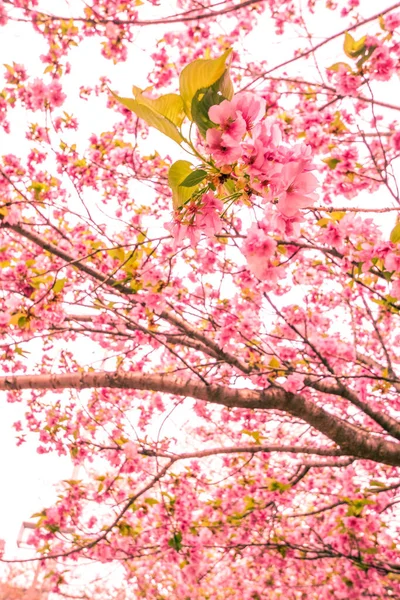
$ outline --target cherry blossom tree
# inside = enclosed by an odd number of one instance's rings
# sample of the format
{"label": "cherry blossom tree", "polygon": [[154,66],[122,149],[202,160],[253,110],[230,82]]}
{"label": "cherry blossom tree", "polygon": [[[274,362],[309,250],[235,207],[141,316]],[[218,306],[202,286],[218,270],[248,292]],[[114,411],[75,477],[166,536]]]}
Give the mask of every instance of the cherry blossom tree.
{"label": "cherry blossom tree", "polygon": [[[40,72],[29,72],[29,59],[4,65],[0,99],[1,144],[11,146],[22,122],[24,139],[17,152],[6,150],[0,158],[1,384],[3,402],[22,402],[25,417],[14,424],[17,444],[23,444],[29,432],[38,434],[38,452],[68,455],[79,469],[79,477],[60,483],[58,501],[35,514],[37,525],[30,538],[57,597],[69,597],[70,567],[85,562],[118,564],[122,572],[119,598],[215,600],[400,598],[399,514],[400,398],[400,194],[396,177],[400,154],[399,110],[400,3],[377,5],[367,0],[317,0],[177,1],[175,9],[158,2],[95,0],[47,6],[39,0],[0,0],[0,26],[33,34],[43,50]],[[147,89],[138,88],[134,75],[126,85],[110,72],[91,87],[83,80],[71,88],[90,47],[96,49],[100,63],[117,67],[129,59],[139,31],[154,35]],[[256,35],[264,46],[264,58],[255,60],[248,48]],[[98,586],[75,597],[112,597]],[[95,111],[97,130],[85,131],[87,110]],[[321,38],[321,24],[339,26]]]}

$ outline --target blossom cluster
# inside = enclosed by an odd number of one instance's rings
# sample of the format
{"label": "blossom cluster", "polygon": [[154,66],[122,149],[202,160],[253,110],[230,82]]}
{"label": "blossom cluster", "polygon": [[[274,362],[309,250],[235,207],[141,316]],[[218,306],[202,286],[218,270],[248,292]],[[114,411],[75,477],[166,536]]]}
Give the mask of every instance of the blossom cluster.
{"label": "blossom cluster", "polygon": [[[220,233],[223,226],[223,216],[226,209],[225,204],[245,201],[253,205],[252,198],[257,198],[266,208],[265,217],[274,233],[292,235],[299,230],[294,225],[302,221],[301,210],[312,206],[318,197],[314,192],[318,184],[317,178],[310,172],[313,168],[310,148],[306,144],[287,145],[283,143],[280,126],[275,119],[266,116],[266,101],[251,92],[244,92],[211,107],[208,114],[209,118],[215,126],[207,129],[204,148],[209,157],[205,164],[209,171],[209,180],[219,182],[202,195],[198,193],[176,211],[174,221],[166,227],[174,235],[176,245],[188,236],[192,247],[196,246],[202,232],[210,236]],[[251,227],[243,248],[250,270],[261,279],[269,278],[272,274],[270,260],[275,251],[276,242],[257,224]],[[235,191],[231,194],[223,184],[228,179]]]}

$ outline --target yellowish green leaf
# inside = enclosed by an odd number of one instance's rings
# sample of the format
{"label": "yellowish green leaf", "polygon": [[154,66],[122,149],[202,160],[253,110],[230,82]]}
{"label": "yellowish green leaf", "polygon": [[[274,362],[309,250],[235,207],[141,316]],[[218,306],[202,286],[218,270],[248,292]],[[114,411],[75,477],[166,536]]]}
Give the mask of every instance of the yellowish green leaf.
{"label": "yellowish green leaf", "polygon": [[356,58],[365,52],[366,47],[365,46],[366,36],[364,36],[357,41],[346,31],[343,48],[347,56],[351,58]]}
{"label": "yellowish green leaf", "polygon": [[179,160],[171,165],[168,175],[168,182],[173,194],[173,207],[176,209],[183,205],[186,201],[190,199],[194,192],[198,187],[198,185],[191,187],[180,186],[188,176],[192,174],[192,169],[193,165],[188,161],[183,160]]}
{"label": "yellowish green leaf", "polygon": [[12,315],[9,322],[12,325],[18,326],[23,328],[27,321],[26,314],[19,312]]}
{"label": "yellowish green leaf", "polygon": [[346,70],[347,71],[352,71],[352,67],[347,63],[343,62],[339,62],[335,63],[326,69],[336,72],[338,72],[340,67],[343,66]]}
{"label": "yellowish green leaf", "polygon": [[107,249],[107,254],[113,259],[115,259],[119,261],[119,262],[123,262],[125,259],[125,252],[123,248],[113,248],[108,250]]}
{"label": "yellowish green leaf", "polygon": [[400,222],[395,225],[395,226],[392,230],[390,236],[390,241],[393,243],[398,243],[400,240]]}
{"label": "yellowish green leaf", "polygon": [[246,435],[252,437],[256,443],[260,445],[262,442],[263,437],[260,432],[256,431],[252,431],[245,429],[240,432],[244,435]]}
{"label": "yellowish green leaf", "polygon": [[66,278],[61,278],[63,279],[58,279],[54,284],[52,289],[54,294],[57,294],[61,292],[65,286]]}
{"label": "yellowish green leaf", "polygon": [[[184,109],[189,118],[192,119],[191,107],[193,98],[198,90],[210,87],[223,76],[227,69],[227,61],[231,54],[232,50],[231,48],[224,52],[221,56],[216,59],[197,59],[186,66],[182,71],[180,75],[180,92],[184,105]],[[231,98],[233,94],[232,84],[227,81],[224,84],[225,93],[221,92],[227,99]]]}
{"label": "yellowish green leaf", "polygon": [[330,169],[334,170],[336,167],[341,161],[342,160],[337,158],[331,157],[329,157],[324,159],[323,158],[322,162],[326,163]]}
{"label": "yellowish green leaf", "polygon": [[329,129],[330,133],[338,134],[343,132],[347,132],[348,130],[341,117],[340,111],[336,111],[335,113],[335,117],[331,123],[330,122]]}
{"label": "yellowish green leaf", "polygon": [[140,118],[144,120],[148,125],[157,129],[179,144],[183,143],[183,139],[176,126],[173,122],[145,104],[139,103],[136,99],[120,97],[113,92],[111,92],[112,94],[120,103],[133,112]]}
{"label": "yellowish green leaf", "polygon": [[269,366],[274,369],[278,369],[281,367],[281,363],[280,362],[276,357],[272,357],[270,361],[269,362]]}
{"label": "yellowish green leaf", "polygon": [[132,89],[135,96],[136,101],[143,105],[147,106],[153,110],[166,118],[178,127],[180,127],[185,117],[182,99],[180,95],[171,93],[153,99],[148,97],[143,94],[144,91],[134,85]]}
{"label": "yellowish green leaf", "polygon": [[346,214],[346,212],[344,211],[334,211],[330,213],[331,218],[336,221],[340,221]]}

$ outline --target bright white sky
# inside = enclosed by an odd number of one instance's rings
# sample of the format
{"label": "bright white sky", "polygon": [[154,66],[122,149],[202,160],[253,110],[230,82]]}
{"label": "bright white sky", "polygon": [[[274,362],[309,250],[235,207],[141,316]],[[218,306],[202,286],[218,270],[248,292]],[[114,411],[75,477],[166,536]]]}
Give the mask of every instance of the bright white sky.
{"label": "bright white sky", "polygon": [[[2,459],[0,463],[0,479],[3,489],[0,502],[0,537],[7,541],[7,556],[25,557],[27,551],[18,550],[15,543],[22,521],[29,520],[30,515],[50,503],[55,494],[53,488],[55,482],[71,477],[72,467],[70,459],[36,454],[37,438],[32,434],[26,443],[17,448],[15,444],[15,433],[12,424],[21,418],[23,407],[18,404],[5,404],[4,392],[1,396],[0,446]],[[80,132],[76,134],[84,144],[91,132],[106,131],[114,115],[105,113],[102,101],[91,100],[85,104],[77,101],[80,85],[95,86],[101,75],[107,75],[122,95],[130,95],[132,84],[146,88],[146,75],[153,67],[148,51],[163,34],[162,27],[147,28],[138,31],[127,62],[116,65],[100,57],[98,40],[90,39],[71,53],[72,75],[62,80],[68,94],[68,99],[63,109],[78,116],[81,124]],[[20,62],[27,66],[30,75],[40,77],[43,72],[43,65],[38,57],[45,51],[45,43],[32,32],[29,25],[11,24],[0,30],[0,63]],[[263,17],[257,30],[245,40],[245,50],[256,60],[268,58],[271,66],[291,57],[294,48],[299,45],[298,38],[294,31],[288,33],[282,38],[276,38],[268,18]],[[0,136],[0,153],[13,152],[18,155],[24,146],[24,136],[26,128],[26,114],[19,113],[13,127],[13,136]],[[322,38],[340,30],[343,26],[343,20],[330,14],[329,19],[323,18],[318,14],[309,22],[310,33],[318,32]],[[340,39],[321,50],[318,55],[321,66],[328,66],[343,57],[341,49],[344,39]],[[161,144],[175,159],[179,158],[177,146],[157,133],[146,141],[150,151]],[[59,14],[74,14],[73,7],[83,5],[80,0],[67,3],[48,0],[40,3],[42,9],[52,11],[57,3]],[[141,10],[143,18],[173,14],[175,10],[175,3],[162,0],[162,8]],[[310,59],[305,67],[303,62],[302,76],[312,81],[315,77],[315,65]],[[377,98],[400,97],[399,91],[392,88],[389,95],[387,83]],[[371,14],[377,10],[377,3],[370,0],[361,0],[368,8],[363,12]],[[371,205],[389,205],[388,198],[370,198]],[[394,220],[393,216],[381,222],[388,232]],[[393,3],[386,0],[380,0],[379,6],[382,10]],[[219,34],[223,34],[223,23],[218,22]],[[296,74],[296,66],[287,68],[290,73]],[[314,42],[319,40],[318,36],[313,37]],[[34,120],[40,120],[38,112]]]}

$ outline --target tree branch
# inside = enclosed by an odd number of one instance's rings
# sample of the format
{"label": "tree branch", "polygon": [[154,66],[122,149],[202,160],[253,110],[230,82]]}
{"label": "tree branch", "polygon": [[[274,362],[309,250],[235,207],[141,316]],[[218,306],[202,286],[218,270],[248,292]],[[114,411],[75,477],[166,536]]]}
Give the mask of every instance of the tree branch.
{"label": "tree branch", "polygon": [[380,11],[372,16],[367,18],[348,27],[333,35],[305,51],[268,70],[261,74],[249,84],[241,89],[244,90],[255,84],[258,80],[263,79],[267,75],[302,58],[304,58],[314,53],[319,49],[331,41],[343,35],[347,32],[351,31],[380,17],[395,9],[400,7],[400,2],[397,3],[386,9]]}
{"label": "tree branch", "polygon": [[[99,18],[77,17],[72,17],[52,15],[36,11],[29,11],[35,14],[34,22],[39,23],[47,20],[60,21],[70,21],[71,19],[76,22],[81,22],[94,25],[112,23],[116,25],[145,26],[163,25],[173,23],[178,23],[202,20],[210,19],[237,11],[251,5],[263,3],[266,0],[245,0],[239,4],[231,6],[215,11],[201,12],[195,15],[186,14],[193,11],[188,11],[183,13],[165,17],[165,19],[145,20],[139,20],[112,18]],[[11,0],[4,0],[4,3],[14,6]],[[24,19],[14,19],[18,21]]]}
{"label": "tree branch", "polygon": [[336,386],[314,380],[310,378],[305,378],[304,384],[323,393],[339,396],[349,401],[377,423],[387,432],[396,439],[400,440],[400,423],[395,419],[379,411],[374,409],[367,403],[361,400],[355,392],[344,386],[340,385]]}
{"label": "tree branch", "polygon": [[330,413],[310,400],[298,394],[287,392],[283,388],[271,387],[262,391],[232,388],[227,386],[209,385],[190,378],[180,378],[171,374],[154,374],[111,372],[102,371],[58,374],[22,375],[18,376],[12,375],[0,377],[0,390],[12,390],[35,389],[40,390],[106,388],[133,389],[160,392],[201,400],[232,408],[271,410],[283,411],[306,422],[337,444],[343,452],[349,455],[395,466],[400,466],[400,444],[385,439],[378,435],[363,430]]}

